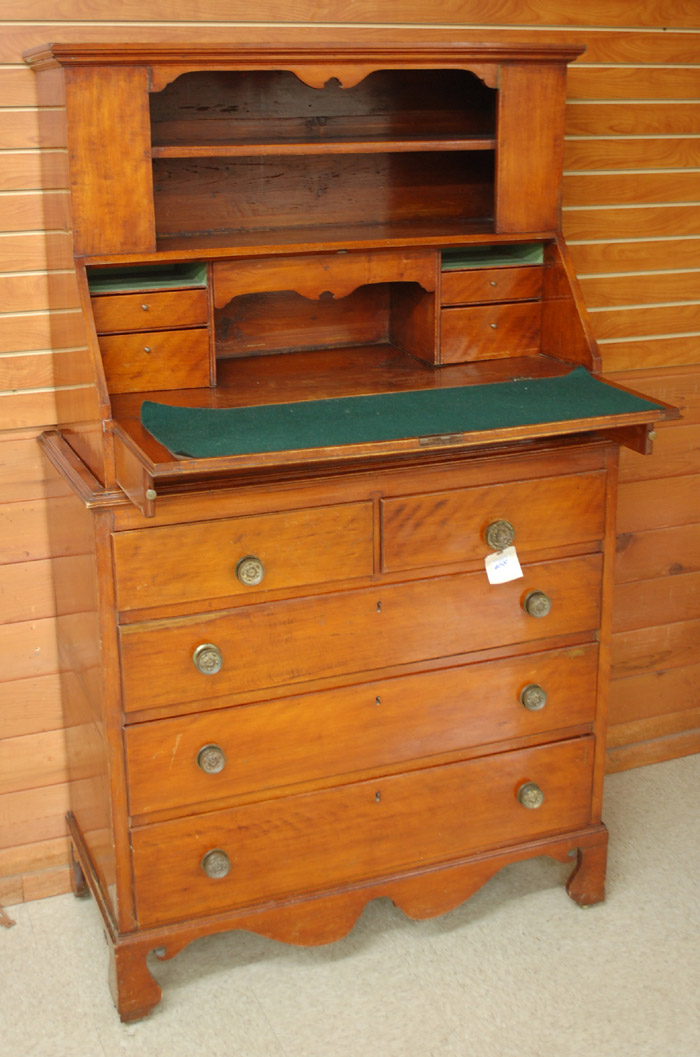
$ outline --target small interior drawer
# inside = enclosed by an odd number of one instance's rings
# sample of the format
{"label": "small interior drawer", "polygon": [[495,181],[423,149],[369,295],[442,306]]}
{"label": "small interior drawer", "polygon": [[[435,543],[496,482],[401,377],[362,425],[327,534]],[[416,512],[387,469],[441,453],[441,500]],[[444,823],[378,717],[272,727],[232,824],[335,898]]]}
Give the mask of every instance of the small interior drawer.
{"label": "small interior drawer", "polygon": [[593,723],[598,653],[595,643],[583,646],[369,682],[327,691],[126,726],[125,735],[132,816],[165,810],[176,811],[190,805],[363,771],[377,770],[433,755]]}
{"label": "small interior drawer", "polygon": [[[142,927],[190,916],[333,889],[342,885],[425,868],[426,864],[457,861],[473,851],[584,827],[590,820],[590,796],[595,754],[593,737],[583,737],[548,745],[469,760],[246,805],[137,828],[131,833],[138,919]],[[529,809],[518,798],[523,787],[535,785],[544,797],[540,805]]]}
{"label": "small interior drawer", "polygon": [[[597,472],[489,485],[481,487],[384,499],[382,503],[382,569],[387,572],[482,559],[489,552],[509,545],[509,541],[497,543],[503,523],[511,526],[514,545],[522,556],[572,544],[590,544],[604,537],[605,473]],[[486,541],[490,530],[491,543]]]}
{"label": "small interior drawer", "polygon": [[464,307],[442,308],[440,315],[441,337],[441,363],[453,363],[523,356],[539,353],[541,334],[541,302],[517,302]]}
{"label": "small interior drawer", "polygon": [[101,336],[100,347],[108,391],[112,394],[207,387],[210,383],[209,345],[208,329],[199,328],[191,330],[172,330]]}
{"label": "small interior drawer", "polygon": [[96,296],[92,298],[93,315],[98,334],[164,329],[180,327],[206,325],[208,317],[208,302],[206,288],[174,291],[146,291],[138,293]]}
{"label": "small interior drawer", "polygon": [[501,267],[443,272],[441,280],[441,301],[443,305],[458,305],[479,302],[489,302],[539,299],[542,291],[542,269],[538,266],[526,267]]}
{"label": "small interior drawer", "polygon": [[372,575],[373,567],[373,522],[371,502],[361,502],[243,517],[118,532],[113,537],[117,590],[117,604],[120,611],[176,603],[258,593]]}

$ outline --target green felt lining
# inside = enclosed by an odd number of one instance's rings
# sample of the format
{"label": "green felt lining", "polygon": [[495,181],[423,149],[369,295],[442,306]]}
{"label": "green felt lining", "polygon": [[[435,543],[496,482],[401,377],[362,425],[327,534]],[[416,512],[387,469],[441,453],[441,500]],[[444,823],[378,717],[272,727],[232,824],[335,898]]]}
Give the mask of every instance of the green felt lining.
{"label": "green felt lining", "polygon": [[544,259],[544,248],[542,243],[519,243],[457,248],[442,251],[442,267],[444,271],[503,266],[530,265],[542,264]]}
{"label": "green felt lining", "polygon": [[185,287],[207,287],[207,263],[195,262],[194,264],[162,264],[127,266],[112,268],[91,268],[87,274],[90,294],[102,294],[162,290]]}
{"label": "green felt lining", "polygon": [[144,401],[140,418],[146,430],[174,454],[197,458],[327,447],[506,428],[661,409],[656,403],[615,388],[591,376],[586,369],[580,367],[561,377],[526,379],[483,385],[413,391],[227,409],[189,408]]}

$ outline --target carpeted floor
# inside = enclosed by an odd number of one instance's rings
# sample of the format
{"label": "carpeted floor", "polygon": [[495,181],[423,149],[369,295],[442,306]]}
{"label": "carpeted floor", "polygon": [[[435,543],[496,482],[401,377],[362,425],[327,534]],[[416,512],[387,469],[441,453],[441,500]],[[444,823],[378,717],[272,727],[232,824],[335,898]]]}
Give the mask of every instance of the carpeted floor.
{"label": "carpeted floor", "polygon": [[700,1057],[700,755],[610,776],[606,782],[605,818],[611,832],[607,903],[582,911],[566,897],[561,881],[568,869],[544,859],[514,865],[501,872],[465,905],[440,919],[411,923],[384,900],[369,906],[349,937],[333,946],[311,949],[292,948],[250,935],[233,933],[200,940],[154,970],[164,989],[163,1001],[146,1021],[121,1026],[112,1006],[106,982],[106,951],[94,902],[63,896],[12,908],[15,928],[0,931],[0,1051],[4,1057],[193,1057],[204,1053],[236,1057],[665,1057]]}

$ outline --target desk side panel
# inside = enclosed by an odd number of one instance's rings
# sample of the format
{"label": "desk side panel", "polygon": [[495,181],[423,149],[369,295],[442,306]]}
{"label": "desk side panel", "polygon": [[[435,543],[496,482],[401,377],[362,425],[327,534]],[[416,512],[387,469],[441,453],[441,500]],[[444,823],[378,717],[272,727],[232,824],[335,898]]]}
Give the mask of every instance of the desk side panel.
{"label": "desk side panel", "polygon": [[71,68],[66,73],[66,92],[74,250],[76,256],[104,253],[150,252],[155,249],[155,229],[153,209],[153,185],[150,154],[150,122],[148,106],[148,71],[146,67],[113,68],[106,72],[99,67]]}
{"label": "desk side panel", "polygon": [[53,564],[58,653],[70,793],[70,807],[81,834],[108,911],[122,930],[129,924],[129,885],[122,862],[129,865],[129,855],[122,855],[127,838],[119,714],[119,686],[114,660],[116,646],[113,613],[113,590],[109,544],[112,516],[110,510],[90,507],[53,464],[47,464],[51,487],[47,501],[50,532],[65,538],[65,519],[70,518],[71,552],[70,561],[63,560],[59,550]]}

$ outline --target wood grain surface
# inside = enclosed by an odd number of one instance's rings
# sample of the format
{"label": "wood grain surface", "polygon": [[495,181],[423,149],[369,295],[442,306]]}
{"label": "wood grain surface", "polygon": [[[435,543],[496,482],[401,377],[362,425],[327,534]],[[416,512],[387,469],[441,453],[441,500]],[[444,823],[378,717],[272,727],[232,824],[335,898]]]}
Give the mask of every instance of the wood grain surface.
{"label": "wood grain surface", "polygon": [[[7,569],[6,648],[17,653],[0,677],[0,698],[26,707],[4,709],[0,741],[22,739],[31,758],[33,738],[60,727],[57,674],[42,659],[37,672],[36,645],[51,659],[50,560],[42,470],[36,458],[36,432],[56,422],[59,398],[47,351],[83,347],[86,337],[78,312],[48,304],[49,283],[69,293],[70,223],[59,97],[39,97],[34,74],[22,63],[21,51],[49,41],[182,41],[181,17],[187,17],[187,40],[220,42],[228,30],[258,41],[323,39],[329,30],[312,22],[348,22],[347,40],[371,37],[370,23],[382,23],[384,38],[405,39],[416,32],[405,24],[421,23],[424,37],[584,42],[588,50],[569,70],[565,152],[564,228],[593,318],[606,372],[625,372],[628,384],[660,395],[682,369],[688,386],[699,384],[700,212],[692,188],[698,177],[699,36],[696,6],[683,0],[640,0],[632,11],[627,0],[500,0],[496,17],[475,0],[447,0],[437,8],[419,0],[370,0],[349,6],[336,0],[263,0],[250,27],[250,9],[236,0],[202,0],[186,9],[176,0],[124,0],[118,11],[81,0],[6,0],[0,15],[0,90],[3,100],[0,133],[0,269],[9,301],[0,311],[1,422],[0,467],[0,560]],[[685,460],[682,440],[672,458],[661,443],[643,477],[625,478],[620,488],[619,532],[633,541],[620,551],[618,570],[625,583],[650,582],[646,603],[640,596],[642,628],[616,632],[611,708],[616,769],[700,748],[669,715],[684,716],[697,725],[698,618],[659,613],[649,600],[670,574],[678,585],[695,574],[695,541],[700,533],[700,474]],[[17,791],[0,794],[3,847],[13,854],[0,859],[0,891],[4,898],[31,898],[68,888],[63,839],[66,785],[46,761],[50,785],[29,765]],[[59,384],[83,385],[80,374]],[[685,433],[690,461],[694,434]]]}

